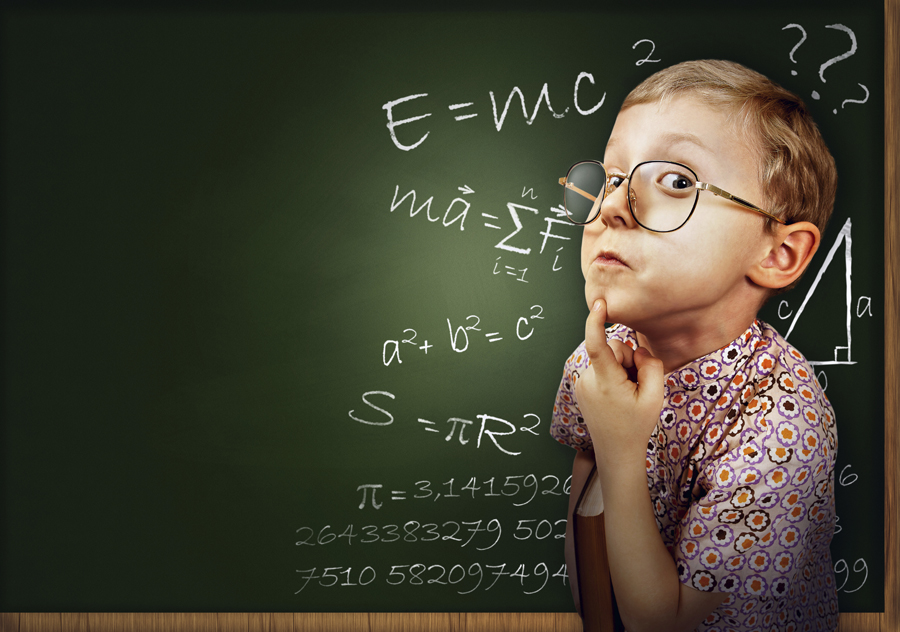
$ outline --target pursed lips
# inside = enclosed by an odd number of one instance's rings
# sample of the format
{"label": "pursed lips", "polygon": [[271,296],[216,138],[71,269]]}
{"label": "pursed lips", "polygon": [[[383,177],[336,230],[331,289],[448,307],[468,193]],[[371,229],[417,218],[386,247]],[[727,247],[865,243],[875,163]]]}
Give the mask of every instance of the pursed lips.
{"label": "pursed lips", "polygon": [[612,251],[602,251],[594,258],[594,263],[605,266],[621,266],[628,267],[627,263],[616,253]]}

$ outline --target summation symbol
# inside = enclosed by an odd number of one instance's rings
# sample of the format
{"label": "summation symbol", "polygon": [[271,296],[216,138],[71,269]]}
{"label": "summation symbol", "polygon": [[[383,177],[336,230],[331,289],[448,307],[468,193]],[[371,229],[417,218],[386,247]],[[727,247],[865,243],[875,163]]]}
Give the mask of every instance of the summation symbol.
{"label": "summation symbol", "polygon": [[507,206],[516,229],[510,233],[494,246],[497,248],[520,254],[527,255],[531,252],[531,248],[521,248],[506,244],[510,239],[522,230],[523,226],[519,218],[517,210],[527,211],[539,214],[538,209],[508,202]]}

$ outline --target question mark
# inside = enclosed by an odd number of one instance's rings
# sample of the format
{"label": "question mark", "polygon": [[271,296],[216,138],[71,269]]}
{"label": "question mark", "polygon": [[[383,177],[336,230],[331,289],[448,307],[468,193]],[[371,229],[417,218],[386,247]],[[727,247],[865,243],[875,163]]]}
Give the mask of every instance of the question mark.
{"label": "question mark", "polygon": [[[865,92],[865,96],[863,100],[846,99],[842,103],[841,108],[842,110],[846,103],[856,103],[861,104],[866,103],[869,97],[869,92],[866,86],[860,83],[858,84]],[[837,114],[837,109],[834,109],[832,113]]]}
{"label": "question mark", "polygon": [[[785,30],[789,28],[798,28],[802,33],[802,37],[798,43],[792,48],[789,54],[789,59],[793,62],[791,63],[796,63],[796,61],[793,57],[793,55],[803,42],[806,40],[807,36],[805,29],[801,25],[792,23],[785,26],[781,30]],[[791,70],[791,74],[795,76],[797,75],[797,70]]]}
{"label": "question mark", "polygon": [[846,26],[839,24],[835,24],[831,25],[827,25],[825,28],[835,29],[843,31],[848,34],[851,40],[851,48],[848,52],[830,59],[821,65],[819,69],[819,77],[823,83],[826,81],[823,74],[825,69],[838,62],[839,61],[846,59],[855,54],[857,47],[857,41],[854,32]]}
{"label": "question mark", "polygon": [[[843,31],[847,33],[851,40],[851,49],[847,52],[832,58],[820,65],[819,72],[819,76],[822,82],[825,83],[824,70],[832,65],[853,55],[857,49],[857,41],[854,32],[846,26],[839,24],[828,25],[824,28],[829,28]],[[818,101],[820,97],[817,91],[813,91],[811,96]]]}

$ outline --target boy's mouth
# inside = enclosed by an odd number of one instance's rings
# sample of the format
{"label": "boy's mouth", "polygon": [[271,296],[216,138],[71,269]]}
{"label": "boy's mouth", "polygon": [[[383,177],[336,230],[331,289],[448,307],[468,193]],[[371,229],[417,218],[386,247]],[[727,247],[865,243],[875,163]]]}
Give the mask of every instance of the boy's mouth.
{"label": "boy's mouth", "polygon": [[622,258],[614,252],[610,251],[600,251],[594,261],[599,264],[606,266],[621,266],[628,267]]}

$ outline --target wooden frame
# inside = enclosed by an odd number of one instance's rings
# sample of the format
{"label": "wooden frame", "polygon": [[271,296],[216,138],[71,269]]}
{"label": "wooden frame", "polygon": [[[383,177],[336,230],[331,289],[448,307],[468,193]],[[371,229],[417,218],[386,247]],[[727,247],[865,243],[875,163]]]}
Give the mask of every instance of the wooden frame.
{"label": "wooden frame", "polygon": [[[207,632],[320,632],[335,631],[397,632],[404,631],[469,632],[523,631],[536,632],[574,632],[582,630],[580,618],[576,613],[0,613],[0,632],[139,632],[147,630],[162,632],[188,631]],[[885,393],[885,513],[884,517],[885,593],[885,613],[848,613],[841,616],[839,632],[892,632],[900,628],[900,532],[900,370],[900,214],[900,170],[897,163],[900,150],[900,0],[884,0],[885,16],[884,80],[885,84],[884,193],[885,312],[884,317],[885,351],[884,389]]]}

